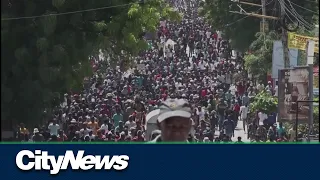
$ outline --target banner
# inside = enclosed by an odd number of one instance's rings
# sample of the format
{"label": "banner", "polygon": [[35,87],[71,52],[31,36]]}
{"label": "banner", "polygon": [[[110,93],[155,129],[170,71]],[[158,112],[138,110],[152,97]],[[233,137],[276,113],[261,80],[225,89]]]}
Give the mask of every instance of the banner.
{"label": "banner", "polygon": [[308,72],[310,72],[310,67],[298,67],[291,69],[284,69],[280,70],[279,74],[278,85],[278,103],[279,113],[278,120],[284,120],[295,121],[298,112],[298,120],[302,120],[307,122],[309,118],[309,111],[312,111],[312,107],[310,108],[308,102],[298,102],[298,108],[297,105],[297,101],[305,101],[309,100],[309,93],[312,93],[312,90],[309,89],[310,76],[314,76]]}
{"label": "banner", "polygon": [[[278,73],[279,69],[284,69],[284,63],[285,65],[282,43],[281,41],[274,41],[273,45],[272,64],[272,76],[270,76],[274,79],[277,79],[278,77]],[[289,49],[289,53],[290,67],[296,67],[298,64],[298,49]]]}
{"label": "banner", "polygon": [[[181,179],[188,180],[220,179],[224,180],[237,179],[239,175],[244,176],[246,180],[269,180],[278,177],[285,177],[285,179],[306,179],[306,173],[310,179],[316,179],[320,157],[314,153],[320,152],[320,146],[317,144],[303,145],[293,144],[270,144],[256,144],[252,145],[248,144],[188,144],[108,144],[104,143],[90,144],[83,143],[75,144],[50,144],[46,143],[32,144],[28,144],[0,144],[2,156],[0,156],[0,167],[1,179],[6,180],[45,180],[49,179],[56,180],[80,180],[103,179],[126,180],[134,179],[149,180]],[[275,159],[281,160],[281,168],[276,168]],[[292,164],[299,164],[298,170],[294,172],[292,170]]]}
{"label": "banner", "polygon": [[319,39],[317,38],[312,37],[304,36],[289,32],[288,35],[288,46],[289,48],[293,48],[303,50],[305,51],[308,40],[313,40],[315,43],[315,47],[314,51],[315,53],[319,53]]}

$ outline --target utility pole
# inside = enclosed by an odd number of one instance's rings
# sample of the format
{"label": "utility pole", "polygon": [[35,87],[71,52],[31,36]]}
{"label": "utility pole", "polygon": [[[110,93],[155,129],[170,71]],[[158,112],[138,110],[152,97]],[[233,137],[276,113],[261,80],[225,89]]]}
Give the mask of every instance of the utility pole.
{"label": "utility pole", "polygon": [[[237,14],[241,14],[243,15],[255,17],[265,19],[279,20],[279,18],[277,17],[271,16],[267,16],[266,13],[266,5],[265,1],[267,0],[261,0],[261,3],[263,4],[258,4],[247,2],[240,0],[231,0],[231,2],[235,3],[240,8],[240,12],[238,11],[229,11],[229,12]],[[262,14],[252,13],[246,12],[241,6],[241,4],[249,5],[252,6],[261,7],[262,11]],[[264,22],[266,22],[265,20]]]}
{"label": "utility pole", "polygon": [[[262,15],[265,16],[266,16],[266,0],[261,0]],[[262,17],[262,32],[265,33],[266,31],[266,21],[265,17]]]}
{"label": "utility pole", "polygon": [[[280,6],[281,13],[281,17],[267,16],[266,13],[266,1],[268,0],[261,0],[261,5],[243,1],[239,0],[230,0],[233,2],[238,4],[236,5],[240,8],[240,12],[236,11],[228,11],[232,13],[239,14],[260,18],[262,19],[262,21],[260,25],[262,32],[265,32],[267,25],[266,19],[278,20],[284,23],[285,21],[284,21],[286,13],[284,7],[285,6]],[[283,47],[284,55],[285,69],[290,67],[289,51],[288,46],[288,35],[287,31],[284,26],[284,24],[283,23],[282,30],[282,39],[281,37]],[[254,6],[261,7],[262,11],[262,14],[253,13],[249,13],[244,10],[241,6],[241,4],[244,4]]]}
{"label": "utility pole", "polygon": [[[282,39],[281,37],[282,42],[284,59],[284,67],[286,68],[290,68],[289,50],[288,47],[288,35],[287,31],[284,26],[286,25],[284,23],[281,28],[282,32]],[[281,7],[280,11],[281,9],[281,21],[284,22],[285,22],[285,11],[284,6],[279,6]]]}

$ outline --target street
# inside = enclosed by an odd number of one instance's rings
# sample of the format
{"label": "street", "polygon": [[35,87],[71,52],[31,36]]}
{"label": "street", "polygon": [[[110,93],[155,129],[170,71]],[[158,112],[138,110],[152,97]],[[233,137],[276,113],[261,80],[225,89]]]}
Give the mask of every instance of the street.
{"label": "street", "polygon": [[[249,142],[251,141],[247,138],[247,134],[244,131],[242,127],[242,120],[241,122],[239,119],[238,124],[234,132],[234,137],[232,137],[232,141],[235,142],[236,142],[238,137],[240,136],[241,137],[243,142]],[[215,135],[215,137],[218,137],[219,136],[219,132],[216,128]]]}
{"label": "street", "polygon": [[251,140],[247,139],[247,135],[244,131],[242,127],[242,123],[243,123],[242,121],[238,121],[238,124],[235,130],[234,134],[235,134],[233,138],[232,137],[232,141],[237,141],[237,138],[240,136],[241,137],[243,142],[251,142],[249,141]]}

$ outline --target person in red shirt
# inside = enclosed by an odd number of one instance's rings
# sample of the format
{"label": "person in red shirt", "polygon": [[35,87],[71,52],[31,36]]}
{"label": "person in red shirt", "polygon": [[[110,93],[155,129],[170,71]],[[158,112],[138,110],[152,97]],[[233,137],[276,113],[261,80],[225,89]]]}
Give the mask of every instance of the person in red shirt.
{"label": "person in red shirt", "polygon": [[202,97],[206,97],[207,93],[207,90],[206,89],[202,89],[201,94]]}
{"label": "person in red shirt", "polygon": [[163,75],[159,74],[155,76],[155,79],[156,81],[161,79],[163,77],[161,76]]}
{"label": "person in red shirt", "polygon": [[58,132],[57,141],[59,142],[63,142],[68,140],[68,138],[65,134],[63,130],[61,130]]}
{"label": "person in red shirt", "polygon": [[237,84],[237,91],[240,97],[241,96],[243,95],[245,91],[245,88],[242,83],[243,82]]}
{"label": "person in red shirt", "polygon": [[235,118],[236,122],[235,122],[237,125],[240,110],[240,106],[238,102],[236,101],[233,107],[233,111],[235,112]]}
{"label": "person in red shirt", "polygon": [[105,104],[101,104],[101,109],[100,113],[103,114],[109,114],[109,111],[106,104],[104,103]]}
{"label": "person in red shirt", "polygon": [[212,36],[215,41],[217,41],[218,37],[217,33],[214,33]]}

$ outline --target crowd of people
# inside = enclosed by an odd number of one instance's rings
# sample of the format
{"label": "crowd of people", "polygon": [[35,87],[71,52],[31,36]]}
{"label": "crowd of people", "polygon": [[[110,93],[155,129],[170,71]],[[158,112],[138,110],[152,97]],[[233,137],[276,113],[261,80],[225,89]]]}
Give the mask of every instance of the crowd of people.
{"label": "crowd of people", "polygon": [[[276,93],[270,82],[266,87],[260,84],[254,87],[252,81],[234,80],[234,74],[243,74],[243,60],[240,54],[232,51],[229,41],[221,38],[221,32],[217,31],[207,23],[198,14],[199,1],[173,1],[169,2],[184,15],[181,22],[171,22],[164,20],[160,22],[158,31],[154,38],[148,39],[149,49],[140,53],[134,60],[135,66],[127,72],[123,72],[118,68],[113,68],[106,66],[107,62],[93,59],[95,71],[93,76],[85,81],[82,93],[65,94],[65,102],[54,111],[54,117],[45,125],[36,127],[30,131],[21,123],[17,135],[19,141],[48,142],[80,142],[90,142],[94,141],[101,142],[141,142],[146,141],[146,115],[151,111],[157,109],[162,101],[175,98],[187,100],[192,107],[192,129],[190,133],[189,141],[198,142],[229,142],[233,139],[241,143],[243,137],[233,137],[239,119],[243,124],[243,128],[246,133],[247,138],[253,141],[285,141],[285,135],[282,127],[273,126],[266,128],[257,121],[248,121],[250,98],[262,90]],[[153,139],[162,132],[156,129],[152,134],[150,139]]]}

